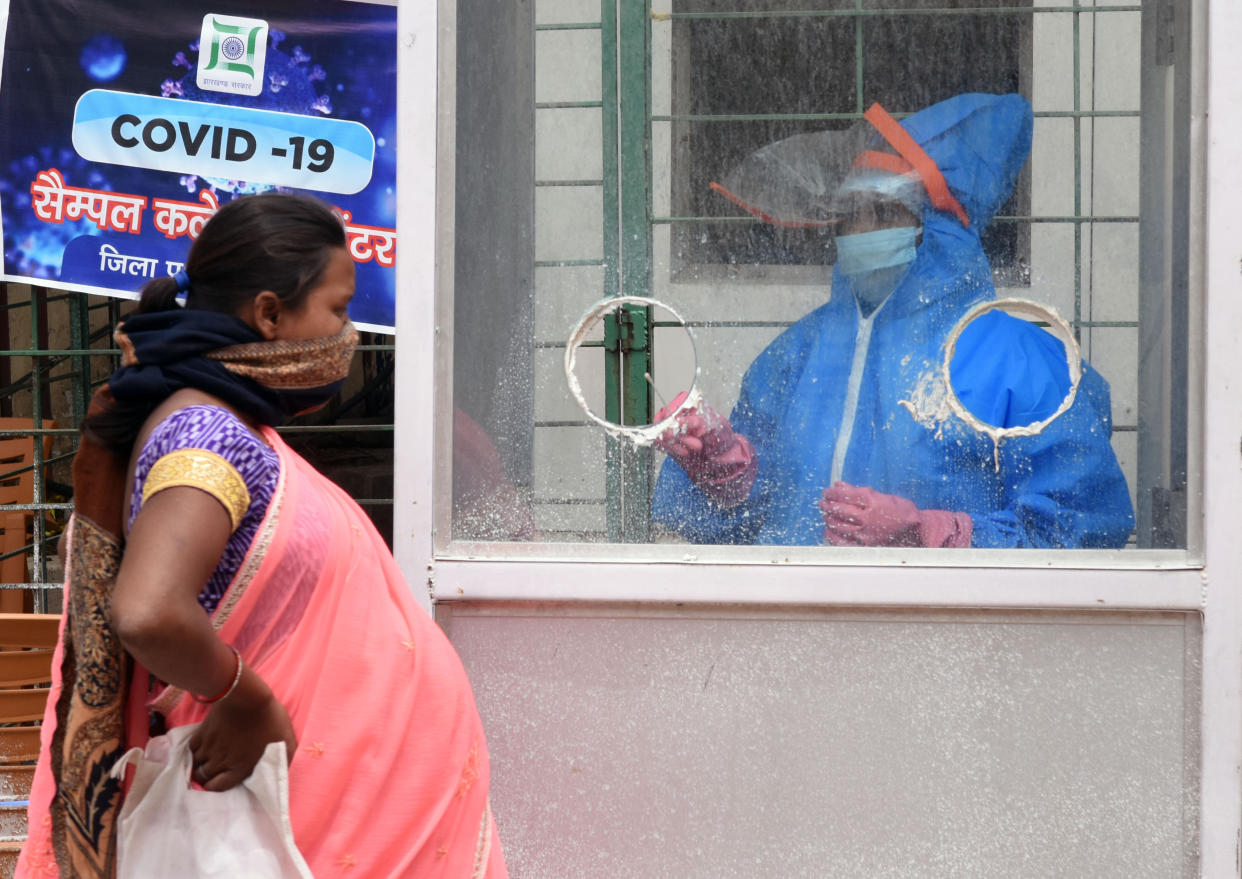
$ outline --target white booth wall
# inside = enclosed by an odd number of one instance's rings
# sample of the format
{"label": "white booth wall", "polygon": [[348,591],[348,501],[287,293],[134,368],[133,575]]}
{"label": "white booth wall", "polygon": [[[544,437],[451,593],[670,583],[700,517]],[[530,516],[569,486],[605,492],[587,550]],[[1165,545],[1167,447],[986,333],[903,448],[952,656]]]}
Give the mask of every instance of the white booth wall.
{"label": "white booth wall", "polygon": [[490,741],[493,805],[512,875],[525,879],[705,877],[1086,877],[1117,879],[1192,877],[1197,873],[1198,620],[1196,615],[936,614],[620,606],[497,608],[467,603],[446,615],[448,630],[470,673]]}
{"label": "white booth wall", "polygon": [[[1191,368],[1191,420],[1203,426],[1204,473],[1191,468],[1193,513],[1223,517],[1201,529],[1193,524],[1187,549],[1158,553],[822,556],[697,551],[680,557],[670,547],[590,547],[572,542],[604,531],[604,441],[601,432],[560,422],[581,418],[560,374],[562,344],[572,323],[603,289],[603,193],[584,183],[603,175],[600,112],[565,105],[599,100],[601,45],[598,30],[553,28],[534,32],[534,424],[528,487],[544,544],[454,544],[445,498],[451,400],[441,378],[451,369],[453,105],[457,61],[452,3],[442,7],[438,33],[403,8],[403,83],[423,92],[405,109],[404,272],[421,296],[399,303],[397,556],[421,595],[424,585],[472,680],[491,749],[492,805],[513,877],[1239,876],[1234,846],[1242,815],[1242,615],[1234,590],[1238,418],[1212,400],[1242,363],[1237,331],[1194,329],[1208,349],[1205,369]],[[1065,29],[1072,13],[1032,16],[1031,96],[1038,117],[1031,160],[1030,213],[1138,218],[1139,119],[1124,115],[1074,123],[1056,112],[1138,110],[1140,11],[1109,14],[1107,31],[1083,15],[1076,40]],[[999,291],[1050,303],[1088,323],[1137,323],[1140,308],[1138,223],[1083,224],[1077,302],[1072,224],[1032,224],[1029,284]],[[653,230],[652,292],[692,319],[721,314],[796,319],[828,295],[825,271],[796,282],[689,280],[676,266],[667,228]],[[1111,383],[1117,425],[1133,425],[1138,416],[1140,346],[1136,326],[1082,326],[1083,353]],[[697,334],[704,395],[725,412],[736,397],[741,371],[780,328],[706,328]],[[1193,286],[1228,319],[1240,248],[1222,243],[1238,226],[1194,201],[1222,250],[1195,253]],[[671,214],[671,130],[652,123],[653,214]],[[1238,89],[1242,63],[1222,59],[1242,16],[1213,9],[1219,96]],[[669,113],[669,41],[652,9],[652,113]],[[540,25],[590,21],[599,5],[543,0],[523,9]],[[1207,83],[1195,91],[1200,182],[1215,153],[1200,123],[1206,118]],[[1137,479],[1134,431],[1112,438],[1133,491]],[[1196,3],[1196,34],[1206,48],[1207,4]],[[1194,219],[1191,248],[1212,236]],[[1067,89],[1067,71],[1078,69],[1078,90]]]}

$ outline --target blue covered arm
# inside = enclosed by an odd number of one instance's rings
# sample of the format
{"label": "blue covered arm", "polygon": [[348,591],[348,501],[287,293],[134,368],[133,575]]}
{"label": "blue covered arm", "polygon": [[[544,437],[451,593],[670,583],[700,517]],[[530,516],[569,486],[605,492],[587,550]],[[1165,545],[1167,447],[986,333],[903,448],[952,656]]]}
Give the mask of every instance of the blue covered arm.
{"label": "blue covered arm", "polygon": [[801,367],[800,333],[786,333],[752,363],[742,381],[738,401],[729,418],[733,430],[749,439],[757,459],[757,474],[748,497],[736,506],[724,510],[695,485],[675,460],[666,459],[660,470],[652,499],[652,520],[695,543],[753,544],[764,524],[774,481],[780,478],[771,444],[778,430],[778,415],[787,405],[792,382],[789,377]]}
{"label": "blue covered arm", "polygon": [[[1035,436],[1003,438],[999,451],[1002,482],[994,511],[973,513],[973,547],[1124,547],[1135,522],[1129,492],[1111,446],[1111,406],[1107,382],[1086,363],[1074,405]],[[996,310],[972,322],[959,338],[951,368],[954,389],[962,403],[983,422],[1002,427],[1022,426],[1044,420],[1056,411],[1070,386],[1063,343],[1039,327]]]}
{"label": "blue covered arm", "polygon": [[961,403],[984,423],[1001,427],[1025,426],[1048,418],[1059,408],[1071,386],[1065,346],[1062,341],[1036,325],[996,309],[975,318],[963,330],[957,340],[950,371],[954,390]]}
{"label": "blue covered arm", "polygon": [[654,522],[674,530],[693,543],[753,544],[765,520],[766,500],[770,490],[772,457],[765,448],[770,432],[762,427],[767,420],[755,412],[752,403],[752,383],[744,380],[740,399],[730,419],[734,431],[750,440],[758,465],[757,475],[748,497],[735,507],[723,508],[707,496],[690,478],[682,467],[670,457],[662,465],[654,492],[652,504],[652,518]]}
{"label": "blue covered arm", "polygon": [[1074,405],[1036,436],[1003,439],[999,450],[1003,497],[998,499],[1004,506],[992,512],[973,513],[973,547],[1123,548],[1133,528],[1134,516],[1129,491],[1109,441],[1112,429],[1107,384],[1097,372],[1084,364],[1084,373]]}
{"label": "blue covered arm", "polygon": [[652,521],[675,531],[694,543],[753,544],[764,517],[757,512],[754,500],[759,489],[758,485],[752,486],[750,498],[733,508],[723,509],[706,496],[690,479],[685,472],[673,459],[669,458],[662,465],[655,489],[652,506]]}

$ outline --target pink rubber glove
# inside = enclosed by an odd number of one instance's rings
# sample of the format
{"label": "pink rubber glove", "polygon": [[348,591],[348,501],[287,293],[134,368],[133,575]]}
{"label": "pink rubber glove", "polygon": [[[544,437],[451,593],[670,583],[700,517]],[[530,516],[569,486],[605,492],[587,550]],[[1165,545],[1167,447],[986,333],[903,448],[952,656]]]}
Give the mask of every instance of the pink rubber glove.
{"label": "pink rubber glove", "polygon": [[834,545],[952,547],[968,547],[974,524],[969,514],[938,510],[920,510],[908,499],[840,482],[824,490],[819,504],[825,523],[825,542]]}
{"label": "pink rubber glove", "polygon": [[[678,414],[675,427],[667,429],[653,444],[677,461],[693,482],[717,505],[727,509],[738,505],[748,497],[757,472],[757,461],[752,444],[742,435],[734,433],[728,420],[706,405],[684,410]],[[685,401],[687,393],[683,392],[656,413],[655,423],[664,420]]]}

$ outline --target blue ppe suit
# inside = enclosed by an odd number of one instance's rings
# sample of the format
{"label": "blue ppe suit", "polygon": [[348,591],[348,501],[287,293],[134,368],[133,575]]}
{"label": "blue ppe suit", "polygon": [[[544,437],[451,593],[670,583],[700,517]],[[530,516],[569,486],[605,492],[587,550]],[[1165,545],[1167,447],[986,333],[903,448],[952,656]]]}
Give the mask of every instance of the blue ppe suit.
{"label": "blue ppe suit", "polygon": [[[939,370],[948,334],[971,306],[996,297],[979,235],[1008,196],[1031,147],[1031,106],[1019,95],[966,94],[933,105],[901,123],[938,166],[971,220],[968,229],[956,218],[929,205],[924,209],[922,241],[911,269],[877,311],[863,318],[846,277],[834,269],[831,300],[779,335],[747,369],[730,423],[754,445],[759,469],[747,500],[726,510],[706,498],[672,459],[664,461],[653,496],[653,520],[698,543],[822,544],[824,525],[817,503],[834,478],[907,498],[920,508],[970,513],[973,525],[971,544],[977,547],[1122,547],[1135,524],[1129,492],[1110,444],[1111,412],[1107,382],[1086,364],[1073,406],[1036,436],[1003,438],[999,446],[955,417],[934,424],[920,423],[900,401],[910,401],[929,370]],[[1000,426],[1030,423],[1030,415],[1054,411],[1065,393],[1047,357],[1064,359],[1063,346],[1043,330],[1017,318],[995,312],[953,361],[954,387],[976,413],[1005,419]]]}

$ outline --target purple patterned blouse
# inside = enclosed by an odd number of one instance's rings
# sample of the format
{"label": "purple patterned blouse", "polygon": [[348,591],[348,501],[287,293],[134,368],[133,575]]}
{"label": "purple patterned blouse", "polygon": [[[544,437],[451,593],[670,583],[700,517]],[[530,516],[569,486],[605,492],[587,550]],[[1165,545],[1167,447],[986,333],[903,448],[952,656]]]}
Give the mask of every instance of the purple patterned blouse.
{"label": "purple patterned blouse", "polygon": [[157,425],[147,439],[137,460],[129,520],[131,526],[141,508],[143,488],[152,466],[161,458],[171,452],[184,449],[200,449],[215,453],[230,463],[240,474],[250,494],[250,505],[230,537],[220,561],[198,596],[198,601],[209,614],[213,612],[242,563],[273,496],[279,475],[278,455],[232,413],[221,407],[199,404],[177,410]]}

